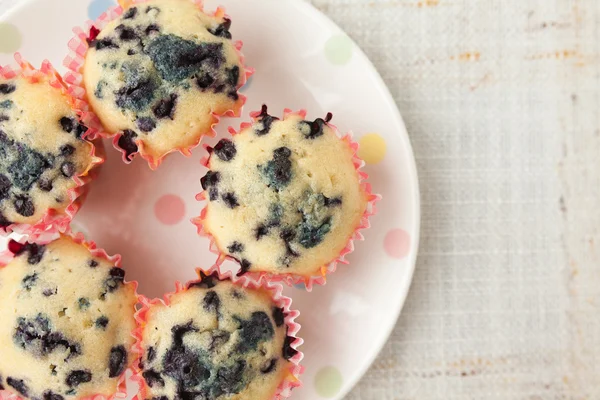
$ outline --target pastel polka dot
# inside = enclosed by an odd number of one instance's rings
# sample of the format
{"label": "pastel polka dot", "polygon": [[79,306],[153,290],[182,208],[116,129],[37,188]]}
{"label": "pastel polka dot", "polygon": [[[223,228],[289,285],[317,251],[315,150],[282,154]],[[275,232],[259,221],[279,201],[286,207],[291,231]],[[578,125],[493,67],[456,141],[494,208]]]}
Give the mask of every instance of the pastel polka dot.
{"label": "pastel polka dot", "polygon": [[22,43],[22,36],[18,28],[14,25],[10,23],[0,23],[0,53],[13,53],[18,51]]}
{"label": "pastel polka dot", "polygon": [[365,135],[359,139],[359,145],[358,156],[362,159],[368,164],[377,164],[381,162],[385,157],[387,150],[387,146],[385,141],[383,137],[376,133],[370,133]]}
{"label": "pastel polka dot", "polygon": [[384,242],[384,248],[387,255],[393,258],[400,259],[405,258],[409,254],[410,250],[411,240],[410,236],[407,232],[402,229],[391,229],[386,235]]}
{"label": "pastel polka dot", "polygon": [[324,48],[326,57],[332,64],[337,65],[343,65],[348,63],[351,59],[353,54],[354,46],[353,42],[346,34],[342,34],[332,36],[326,43]]}
{"label": "pastel polka dot", "polygon": [[113,0],[93,0],[88,7],[88,16],[91,20],[95,20],[99,18],[107,9],[111,7],[116,6],[116,2]]}
{"label": "pastel polka dot", "polygon": [[177,195],[168,194],[163,196],[156,202],[154,209],[156,218],[162,223],[166,225],[174,225],[182,221],[185,215],[185,205],[183,200]]}
{"label": "pastel polka dot", "polygon": [[322,368],[318,371],[315,377],[315,387],[316,391],[321,397],[326,398],[331,398],[337,395],[341,389],[343,382],[343,378],[341,372],[337,368],[330,366]]}

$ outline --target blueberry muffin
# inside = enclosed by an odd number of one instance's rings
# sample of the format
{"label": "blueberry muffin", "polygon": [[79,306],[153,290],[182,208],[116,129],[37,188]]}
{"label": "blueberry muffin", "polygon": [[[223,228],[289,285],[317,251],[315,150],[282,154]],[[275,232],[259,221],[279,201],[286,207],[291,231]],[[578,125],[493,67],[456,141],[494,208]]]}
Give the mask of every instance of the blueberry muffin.
{"label": "blueberry muffin", "polygon": [[206,15],[192,0],[152,0],[131,6],[118,18],[112,21],[97,34],[92,30],[83,70],[83,80],[89,102],[109,134],[121,134],[118,144],[126,153],[128,158],[141,147],[140,152],[156,166],[162,157],[175,150],[185,150],[198,144],[202,135],[209,134],[217,120],[213,114],[221,115],[230,110],[238,113],[244,101],[237,89],[246,81],[245,70],[229,30],[232,21],[224,17]]}
{"label": "blueberry muffin", "polygon": [[222,139],[212,150],[207,165],[210,171],[200,180],[208,203],[200,223],[205,231],[213,236],[220,251],[240,261],[242,274],[246,271],[313,276],[324,266],[335,259],[345,247],[359,225],[366,208],[368,196],[360,182],[360,178],[353,161],[354,152],[347,141],[341,140],[328,122],[331,116],[326,119],[306,120],[299,114],[291,114],[282,120],[268,114],[264,106],[262,112],[254,118],[254,123],[229,139]]}
{"label": "blueberry muffin", "polygon": [[96,394],[110,396],[116,392],[120,377],[133,360],[130,351],[134,341],[132,333],[135,328],[134,312],[137,299],[134,284],[124,284],[124,271],[105,259],[93,256],[86,246],[76,243],[72,238],[64,236],[47,245],[9,243],[16,257],[5,267],[0,268],[0,386],[28,399],[59,400],[81,398]]}
{"label": "blueberry muffin", "polygon": [[295,339],[287,336],[284,310],[277,307],[268,292],[262,289],[247,289],[227,281],[219,281],[215,275],[210,276],[202,275],[202,279],[188,286],[186,290],[173,295],[168,306],[161,302],[156,303],[148,311],[142,334],[142,348],[143,354],[140,366],[145,383],[145,398],[169,400],[192,399],[222,400],[229,399],[268,400],[272,399],[281,383],[290,376],[291,359],[298,352],[290,346]]}
{"label": "blueberry muffin", "polygon": [[13,224],[36,224],[50,211],[62,215],[72,201],[68,192],[78,186],[75,177],[87,174],[94,162],[92,151],[92,144],[82,139],[87,130],[70,104],[69,100],[61,90],[50,85],[47,79],[39,78],[38,82],[22,77],[7,79],[0,77],[0,232]]}

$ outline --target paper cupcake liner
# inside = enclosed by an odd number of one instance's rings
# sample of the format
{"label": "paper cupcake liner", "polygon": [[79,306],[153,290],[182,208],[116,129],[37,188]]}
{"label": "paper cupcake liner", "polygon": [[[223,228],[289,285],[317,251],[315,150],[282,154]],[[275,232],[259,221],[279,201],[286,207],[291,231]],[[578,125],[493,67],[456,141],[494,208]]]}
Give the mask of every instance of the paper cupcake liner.
{"label": "paper cupcake liner", "polygon": [[[202,275],[209,276],[215,274],[220,281],[229,280],[236,285],[250,289],[260,289],[265,290],[270,294],[276,305],[284,310],[285,318],[285,323],[288,329],[287,336],[294,339],[290,346],[298,353],[290,359],[289,373],[285,380],[280,384],[275,394],[271,400],[279,400],[289,398],[293,389],[303,386],[300,377],[305,368],[300,364],[304,356],[302,352],[298,351],[298,347],[303,344],[303,340],[297,336],[301,326],[294,320],[300,315],[299,311],[290,309],[292,300],[282,294],[283,288],[280,284],[260,281],[248,276],[237,277],[230,272],[222,272],[216,265],[207,270],[197,269],[198,277],[202,280]],[[135,315],[138,327],[134,333],[137,341],[133,351],[138,353],[138,359],[141,360],[143,356],[143,331],[147,322],[147,314],[151,307],[160,304],[167,306],[170,304],[172,296],[185,291],[193,284],[200,280],[193,280],[183,284],[176,282],[176,291],[164,295],[163,299],[155,299],[151,300],[143,296],[139,296],[139,301],[142,306]],[[133,400],[146,400],[147,388],[138,364],[133,366],[135,374],[132,379],[139,384],[140,390]]]}
{"label": "paper cupcake liner", "polygon": [[[117,254],[112,256],[108,255],[104,249],[98,247],[96,243],[92,241],[87,241],[82,233],[74,233],[70,228],[61,234],[71,238],[77,244],[82,245],[88,249],[93,257],[103,259],[111,263],[116,267],[121,268],[121,255]],[[83,397],[79,397],[78,400],[113,400],[118,398],[122,399],[127,397],[126,377],[127,371],[131,371],[133,366],[138,363],[135,350],[134,351],[135,341],[129,351],[130,356],[133,356],[129,362],[129,366],[118,379],[116,390],[114,394],[109,396],[98,394]],[[34,241],[22,239],[18,241],[14,240],[10,240],[7,250],[0,252],[0,268],[4,267],[14,259],[14,255],[13,251],[17,251],[24,243],[35,243]],[[19,395],[15,393],[6,387],[4,391],[0,390],[0,400],[26,400]],[[132,285],[136,298],[140,296],[137,291],[138,285],[138,281],[124,281],[124,285]],[[35,244],[47,244],[59,237],[57,232],[53,238],[47,237],[43,240],[36,240]],[[131,334],[135,339],[135,330]]]}
{"label": "paper cupcake liner", "polygon": [[[0,227],[0,235],[5,235],[13,232],[28,236],[34,240],[41,235],[51,234],[56,231],[64,233],[81,206],[89,189],[88,185],[96,176],[99,170],[99,166],[105,161],[102,141],[88,141],[92,144],[91,151],[91,162],[87,170],[73,178],[77,185],[67,192],[69,203],[63,212],[52,209],[48,210],[36,224],[13,224],[4,228]],[[19,53],[15,53],[14,57],[17,64],[0,67],[0,76],[7,79],[22,77],[34,82],[47,79],[51,86],[60,90],[78,116],[81,122],[89,128],[81,137],[85,139],[96,137],[96,130],[91,126],[85,123],[83,116],[85,112],[80,106],[79,101],[71,95],[59,73],[53,67],[49,61],[45,60],[38,71],[32,65],[24,60]]]}
{"label": "paper cupcake liner", "polygon": [[[199,145],[204,136],[214,137],[216,134],[215,127],[223,116],[239,117],[247,98],[238,92],[239,98],[234,108],[228,110],[222,113],[212,113],[212,122],[208,131],[202,133],[192,145],[175,148],[162,156],[155,157],[146,151],[143,144],[140,140],[134,141],[138,147],[138,152],[127,155],[126,151],[118,146],[118,141],[123,136],[121,132],[114,134],[106,132],[99,118],[93,111],[87,100],[86,91],[83,84],[82,68],[85,62],[85,56],[89,47],[88,40],[93,40],[107,24],[121,16],[125,9],[132,5],[146,2],[149,0],[119,0],[120,5],[110,8],[95,21],[87,20],[83,27],[73,27],[74,36],[68,43],[70,53],[63,62],[68,71],[65,75],[65,81],[70,85],[69,91],[78,101],[82,110],[85,110],[85,123],[94,127],[97,136],[105,138],[112,138],[113,147],[122,154],[122,160],[127,164],[131,163],[134,155],[138,153],[143,159],[147,161],[151,169],[156,170],[168,154],[179,152],[187,157],[191,156],[191,151]],[[254,73],[254,69],[246,66],[244,57],[241,51],[244,42],[238,40],[233,43],[244,70],[242,82],[238,85],[237,90],[244,86],[250,76]],[[220,7],[213,13],[206,13],[219,18],[227,17],[224,9]],[[202,0],[189,0],[197,5],[200,10],[204,12]]]}
{"label": "paper cupcake liner", "polygon": [[[320,273],[310,276],[286,273],[282,274],[276,274],[265,272],[247,272],[244,276],[250,276],[259,281],[264,280],[271,282],[283,282],[289,286],[303,283],[307,291],[311,292],[314,285],[325,285],[327,275],[335,272],[339,263],[348,264],[346,256],[354,251],[354,240],[365,240],[361,231],[370,228],[369,218],[377,213],[376,203],[382,199],[381,195],[373,194],[371,185],[366,182],[368,175],[362,169],[366,163],[357,156],[359,144],[352,139],[352,133],[342,135],[334,124],[327,123],[329,127],[333,129],[336,135],[352,149],[352,160],[359,177],[359,184],[361,188],[367,195],[367,205],[358,225],[348,240],[343,250],[332,260],[320,268]],[[206,205],[201,212],[200,216],[191,221],[196,225],[200,236],[207,237],[210,241],[210,251],[218,255],[216,264],[219,268],[225,260],[231,260],[239,263],[236,259],[228,255],[219,249],[214,236],[206,230],[204,223],[208,210]],[[284,119],[291,115],[297,115],[305,120],[307,113],[305,109],[295,112],[289,109],[284,109]],[[233,127],[229,127],[229,133],[233,136],[252,126],[251,122],[243,122],[237,132]],[[204,145],[209,155],[201,159],[201,164],[208,168],[211,155],[208,146]],[[206,200],[207,191],[203,191],[195,197],[199,201]],[[261,114],[261,111],[251,112],[250,116],[255,122]]]}

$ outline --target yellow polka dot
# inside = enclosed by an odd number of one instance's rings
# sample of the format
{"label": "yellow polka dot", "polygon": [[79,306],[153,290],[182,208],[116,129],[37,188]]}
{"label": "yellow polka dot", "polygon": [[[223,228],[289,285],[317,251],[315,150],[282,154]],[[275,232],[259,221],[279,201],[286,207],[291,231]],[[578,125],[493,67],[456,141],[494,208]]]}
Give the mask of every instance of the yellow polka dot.
{"label": "yellow polka dot", "polygon": [[360,138],[359,145],[358,156],[362,159],[368,164],[377,164],[381,162],[385,157],[387,149],[386,143],[382,136],[376,133],[369,133]]}

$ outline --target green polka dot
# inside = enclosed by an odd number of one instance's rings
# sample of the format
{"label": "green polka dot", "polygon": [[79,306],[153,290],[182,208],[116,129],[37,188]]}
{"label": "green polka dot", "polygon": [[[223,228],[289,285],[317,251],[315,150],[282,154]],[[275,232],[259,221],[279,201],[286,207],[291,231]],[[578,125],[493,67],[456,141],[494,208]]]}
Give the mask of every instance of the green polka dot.
{"label": "green polka dot", "polygon": [[342,386],[343,380],[341,373],[337,368],[333,367],[324,367],[317,372],[315,379],[315,388],[317,392],[321,397],[326,398],[332,398],[340,392]]}
{"label": "green polka dot", "polygon": [[8,23],[0,23],[0,53],[13,53],[19,50],[22,42],[22,38],[21,34],[19,30],[15,25]]}
{"label": "green polka dot", "polygon": [[353,53],[354,45],[351,39],[347,36],[343,34],[333,36],[326,42],[325,47],[325,54],[327,58],[332,64],[337,65],[342,65],[346,64],[351,60]]}

